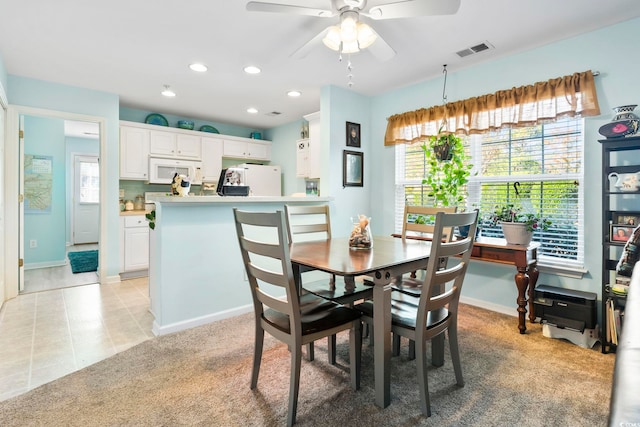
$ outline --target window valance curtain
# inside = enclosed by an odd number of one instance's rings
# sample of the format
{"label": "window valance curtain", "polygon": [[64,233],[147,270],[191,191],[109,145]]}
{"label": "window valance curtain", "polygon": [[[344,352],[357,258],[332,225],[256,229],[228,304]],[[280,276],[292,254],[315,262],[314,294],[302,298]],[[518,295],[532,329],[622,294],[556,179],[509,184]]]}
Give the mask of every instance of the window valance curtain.
{"label": "window valance curtain", "polygon": [[385,138],[385,146],[391,146],[396,144],[417,142],[438,133],[442,129],[449,133],[470,134],[486,133],[506,125],[515,126],[529,126],[564,116],[594,116],[600,114],[595,87],[594,77],[591,71],[585,71],[535,84],[499,91],[495,93],[395,115],[389,118]]}

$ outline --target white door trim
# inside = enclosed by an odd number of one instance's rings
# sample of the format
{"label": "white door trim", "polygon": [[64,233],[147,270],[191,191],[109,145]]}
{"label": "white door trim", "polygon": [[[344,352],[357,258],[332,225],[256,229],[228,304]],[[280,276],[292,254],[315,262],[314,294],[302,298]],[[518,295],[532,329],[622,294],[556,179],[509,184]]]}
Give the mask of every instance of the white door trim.
{"label": "white door trim", "polygon": [[100,175],[104,178],[100,180],[100,219],[99,263],[98,276],[101,284],[105,284],[107,279],[106,263],[106,252],[108,237],[103,219],[107,217],[107,204],[105,200],[107,192],[107,178],[106,129],[107,121],[106,117],[79,114],[17,105],[8,105],[5,139],[5,174],[6,220],[5,273],[6,295],[7,299],[13,298],[18,295],[19,272],[18,266],[19,256],[19,242],[22,237],[19,231],[21,220],[19,216],[19,190],[20,186],[19,177],[20,166],[18,161],[19,153],[18,147],[19,123],[19,116],[24,115],[58,118],[65,120],[71,120],[95,122],[99,124],[100,156]]}

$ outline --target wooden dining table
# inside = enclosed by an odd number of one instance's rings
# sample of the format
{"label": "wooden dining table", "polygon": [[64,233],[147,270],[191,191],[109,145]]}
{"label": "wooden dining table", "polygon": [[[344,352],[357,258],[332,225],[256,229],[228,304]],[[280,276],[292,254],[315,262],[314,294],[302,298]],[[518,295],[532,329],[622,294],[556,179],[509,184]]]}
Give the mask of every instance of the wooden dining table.
{"label": "wooden dining table", "polygon": [[[365,275],[373,278],[373,292],[374,314],[373,322],[374,352],[375,404],[382,408],[387,407],[390,402],[391,319],[391,283],[393,278],[426,267],[432,244],[427,241],[397,239],[389,236],[374,236],[372,249],[350,249],[348,238],[333,238],[328,240],[291,243],[290,256],[295,274],[299,277],[300,270],[308,268],[334,274],[344,277],[347,288],[354,285],[355,277]],[[442,364],[444,351],[443,340],[433,341],[432,350],[432,364],[437,365]]]}

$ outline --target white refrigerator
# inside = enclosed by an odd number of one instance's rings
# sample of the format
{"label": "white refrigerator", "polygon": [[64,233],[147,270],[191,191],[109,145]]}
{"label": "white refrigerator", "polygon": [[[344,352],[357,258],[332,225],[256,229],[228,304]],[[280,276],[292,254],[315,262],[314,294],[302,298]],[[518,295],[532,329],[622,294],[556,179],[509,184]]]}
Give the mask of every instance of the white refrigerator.
{"label": "white refrigerator", "polygon": [[281,167],[277,165],[264,165],[243,163],[233,167],[244,168],[244,185],[250,186],[249,196],[282,196]]}

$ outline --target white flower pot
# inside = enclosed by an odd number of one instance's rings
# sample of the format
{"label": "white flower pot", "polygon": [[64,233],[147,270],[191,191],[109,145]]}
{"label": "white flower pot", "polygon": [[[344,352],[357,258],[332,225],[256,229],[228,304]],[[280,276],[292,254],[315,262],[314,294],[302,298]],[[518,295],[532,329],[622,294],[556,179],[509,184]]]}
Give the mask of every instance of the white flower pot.
{"label": "white flower pot", "polygon": [[509,222],[501,222],[503,233],[508,244],[523,245],[528,245],[531,241],[533,236],[533,232],[527,230],[527,226],[525,223]]}

